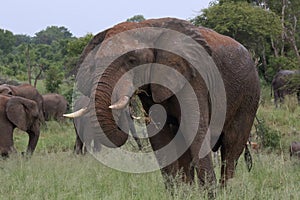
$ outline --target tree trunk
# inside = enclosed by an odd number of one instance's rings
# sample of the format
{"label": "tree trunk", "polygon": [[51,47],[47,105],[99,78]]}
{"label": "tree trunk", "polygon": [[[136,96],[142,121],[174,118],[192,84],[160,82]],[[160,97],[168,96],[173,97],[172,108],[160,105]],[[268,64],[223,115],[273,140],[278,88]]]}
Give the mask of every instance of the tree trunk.
{"label": "tree trunk", "polygon": [[286,36],[285,31],[286,31],[285,28],[285,10],[287,2],[286,0],[282,0],[282,5],[281,20],[281,24],[282,28],[281,39],[282,44],[281,51],[281,55],[284,55],[284,50],[285,34]]}
{"label": "tree trunk", "polygon": [[296,42],[296,35],[297,21],[297,17],[295,16],[293,17],[294,21],[294,24],[292,28],[291,29],[290,31],[289,29],[289,40],[297,57],[299,64],[300,62],[300,57],[298,48]]}
{"label": "tree trunk", "polygon": [[273,38],[271,36],[271,42],[272,48],[274,52],[274,55],[277,59],[279,56],[279,50],[277,48],[275,43],[274,42]]}
{"label": "tree trunk", "polygon": [[40,70],[36,77],[35,78],[34,82],[34,86],[36,89],[37,82],[41,75],[43,70],[43,68],[41,65]]}
{"label": "tree trunk", "polygon": [[25,52],[27,63],[27,67],[28,79],[30,85],[31,83],[31,65],[30,54],[29,49],[29,45],[28,43],[27,50],[26,48]]}

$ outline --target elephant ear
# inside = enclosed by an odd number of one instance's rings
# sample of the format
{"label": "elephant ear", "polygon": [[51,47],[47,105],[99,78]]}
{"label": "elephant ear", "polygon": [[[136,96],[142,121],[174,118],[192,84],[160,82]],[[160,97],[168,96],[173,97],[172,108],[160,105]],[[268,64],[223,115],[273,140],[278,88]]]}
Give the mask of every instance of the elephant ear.
{"label": "elephant ear", "polygon": [[38,118],[39,113],[37,104],[34,101],[20,97],[11,97],[9,101],[7,103],[6,108],[7,118],[20,129],[24,131],[27,131],[30,127],[32,123],[32,121]]}
{"label": "elephant ear", "polygon": [[[165,18],[157,22],[154,26],[161,27],[166,29],[158,38],[155,44],[156,50],[156,63],[169,67],[159,67],[155,63],[151,69],[151,83],[160,83],[158,84],[151,84],[151,88],[153,100],[157,103],[162,102],[181,90],[191,79],[197,75],[196,70],[200,68],[193,66],[195,65],[199,65],[199,61],[203,56],[210,57],[211,55],[211,50],[204,38],[202,36],[198,28],[186,21],[172,18]],[[163,85],[162,87],[161,81],[163,81]]]}

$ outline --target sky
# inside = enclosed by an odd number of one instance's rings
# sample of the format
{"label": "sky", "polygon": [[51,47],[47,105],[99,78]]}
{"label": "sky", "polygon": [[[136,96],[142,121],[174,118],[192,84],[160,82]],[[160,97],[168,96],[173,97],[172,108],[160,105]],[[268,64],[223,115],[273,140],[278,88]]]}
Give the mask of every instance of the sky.
{"label": "sky", "polygon": [[65,26],[74,36],[79,37],[83,36],[89,33],[95,34],[136,15],[142,15],[147,19],[165,17],[174,17],[182,19],[189,19],[195,17],[203,9],[208,7],[210,0],[125,0],[121,0],[117,1],[109,0],[43,0],[7,0],[0,3],[0,29],[4,29],[13,32],[13,34],[25,34],[30,36],[34,36],[38,32],[46,29],[47,26]]}

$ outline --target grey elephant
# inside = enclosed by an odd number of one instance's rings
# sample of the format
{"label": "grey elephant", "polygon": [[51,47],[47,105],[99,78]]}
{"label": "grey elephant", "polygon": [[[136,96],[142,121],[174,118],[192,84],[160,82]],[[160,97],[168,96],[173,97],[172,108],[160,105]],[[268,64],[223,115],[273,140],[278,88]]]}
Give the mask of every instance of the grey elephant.
{"label": "grey elephant", "polygon": [[[128,135],[120,122],[134,91],[138,91],[144,109],[151,119],[147,127],[150,142],[155,154],[167,187],[169,187],[170,177],[174,177],[180,174],[183,181],[190,183],[195,181],[194,170],[200,185],[210,185],[215,183],[216,179],[212,164],[211,149],[216,151],[221,147],[221,183],[225,184],[227,180],[233,177],[236,163],[244,149],[247,142],[257,109],[260,96],[260,89],[258,75],[250,54],[241,44],[229,37],[219,34],[212,30],[201,27],[197,27],[186,21],[173,18],[162,18],[146,20],[140,23],[126,22],[118,24],[96,35],[85,48],[78,64],[77,85],[80,91],[94,101],[94,108],[83,109],[81,112],[95,110],[91,115],[94,127],[99,123],[103,131],[101,142],[105,146],[113,148],[122,146],[128,140]],[[224,122],[220,127],[212,125],[219,116],[224,116]],[[224,84],[224,92],[215,92],[222,80]],[[145,70],[139,70],[139,66],[145,67]],[[211,144],[210,139],[216,142]]]}
{"label": "grey elephant", "polygon": [[[77,117],[73,119],[73,122],[76,134],[76,139],[74,147],[74,153],[79,154],[84,154],[86,151],[87,147],[89,151],[98,152],[101,150],[101,146],[100,142],[97,141],[96,135],[93,130],[91,126],[90,118],[87,112],[85,114],[77,118]],[[74,110],[78,110],[80,108],[85,107],[89,104],[90,100],[87,96],[81,96],[75,101],[74,106]],[[67,117],[69,116],[67,115],[63,115]]]}
{"label": "grey elephant", "polygon": [[12,152],[16,151],[14,147],[13,136],[13,132],[16,127],[23,131],[27,132],[29,136],[29,140],[27,148],[27,153],[32,154],[36,147],[39,137],[40,133],[39,112],[38,107],[36,102],[25,98],[8,95],[0,95],[0,152],[2,156],[8,156]]}
{"label": "grey elephant", "polygon": [[[92,125],[90,121],[90,117],[88,113],[84,113],[82,116],[78,117],[71,115],[65,114],[64,116],[69,118],[73,118],[73,121],[76,134],[76,139],[74,147],[74,153],[79,154],[84,154],[86,151],[86,146],[88,149],[88,151],[93,152],[99,152],[101,149],[101,138],[97,137],[97,133],[95,131],[92,127]],[[74,104],[74,110],[78,110],[89,105],[90,101],[91,100],[87,97],[83,95],[76,99],[76,100]],[[128,121],[129,127],[129,128],[134,137],[136,136],[136,130],[132,121],[130,121],[129,123]],[[134,138],[140,150],[142,149],[142,145],[140,140],[136,137],[135,137]]]}
{"label": "grey elephant", "polygon": [[24,83],[26,84],[21,84],[17,86],[9,85],[6,84],[0,85],[0,94],[5,94],[22,97],[25,98],[35,101],[37,104],[39,112],[39,121],[42,123],[46,122],[45,121],[44,117],[43,104],[43,99],[42,95],[38,92],[38,90],[31,85]]}
{"label": "grey elephant", "polygon": [[53,119],[57,121],[63,121],[64,119],[63,114],[66,113],[68,106],[68,102],[65,98],[65,97],[59,94],[53,93],[48,94],[42,95],[43,99],[44,115],[46,121]]}
{"label": "grey elephant", "polygon": [[272,89],[274,93],[274,102],[276,107],[278,107],[278,101],[283,104],[285,95],[293,94],[296,93],[297,95],[298,102],[300,105],[300,85],[296,85],[292,84],[292,80],[295,75],[300,75],[300,71],[298,70],[281,70],[277,72],[274,77],[271,84],[271,96],[272,94]]}

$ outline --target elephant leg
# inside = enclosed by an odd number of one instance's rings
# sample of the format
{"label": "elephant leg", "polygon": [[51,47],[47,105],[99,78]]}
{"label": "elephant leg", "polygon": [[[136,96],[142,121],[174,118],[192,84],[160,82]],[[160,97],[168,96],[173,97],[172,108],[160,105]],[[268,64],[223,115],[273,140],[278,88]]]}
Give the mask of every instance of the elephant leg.
{"label": "elephant leg", "polygon": [[80,137],[78,137],[80,136],[76,134],[76,139],[74,147],[74,154],[75,152],[78,156],[78,154],[83,154],[83,143]]}
{"label": "elephant leg", "polygon": [[284,99],[285,93],[283,90],[279,90],[279,94],[278,94],[281,105],[282,104],[284,103]]}
{"label": "elephant leg", "polygon": [[[163,166],[165,162],[167,157],[172,156],[178,156],[173,154],[175,152],[177,155],[176,151],[176,147],[174,143],[172,149],[173,150],[174,148],[174,151],[172,152],[163,151],[162,149],[167,145],[170,143],[170,142],[174,137],[172,133],[171,132],[170,127],[166,124],[165,124],[161,131],[153,136],[149,138],[151,146],[154,151],[161,150],[161,152],[157,153],[158,152],[155,153],[159,166]],[[174,179],[177,175],[179,171],[178,161],[176,159],[174,162],[168,165],[161,168],[161,172],[164,179],[165,184],[166,188],[172,192],[174,188]],[[152,129],[148,127],[147,128],[150,133],[149,129]],[[171,154],[173,155],[168,155]]]}
{"label": "elephant leg", "polygon": [[199,158],[199,146],[202,146],[198,144],[200,143],[194,142],[193,143],[190,148],[191,150],[191,154],[193,158],[192,164],[195,168],[196,170],[199,183],[202,187],[203,185],[205,189],[209,189],[208,190],[211,195],[215,192],[214,191],[216,183],[216,178],[215,173],[213,168],[213,164],[212,160],[211,153],[208,154],[203,157]]}
{"label": "elephant leg", "polygon": [[100,152],[101,150],[101,144],[94,139],[93,153],[94,152]]}
{"label": "elephant leg", "polygon": [[232,178],[234,175],[235,167],[238,160],[244,149],[250,134],[251,129],[255,115],[255,112],[254,114],[246,107],[252,107],[248,105],[244,107],[238,109],[235,116],[231,122],[230,126],[225,130],[222,138],[221,155],[222,164],[221,167],[221,177],[220,181],[223,186],[225,186],[228,179]]}
{"label": "elephant leg", "polygon": [[27,154],[31,155],[34,151],[36,147],[39,137],[39,131],[29,131],[27,132],[29,136],[29,140],[27,148]]}
{"label": "elephant leg", "polygon": [[276,108],[278,108],[279,92],[280,91],[276,90],[274,92],[274,103]]}
{"label": "elephant leg", "polygon": [[[187,149],[179,158],[178,160],[179,168],[182,172],[181,177],[183,181],[190,184],[193,183],[194,179],[194,168],[191,164],[192,162],[192,157],[190,151],[190,149]],[[176,143],[176,147],[181,148],[179,147],[186,146],[186,143],[182,144],[182,142],[185,142],[184,138],[181,131],[179,129],[178,125],[170,124],[170,126],[171,130],[174,136],[175,134],[177,138],[175,141]],[[176,135],[177,133],[179,135]]]}

